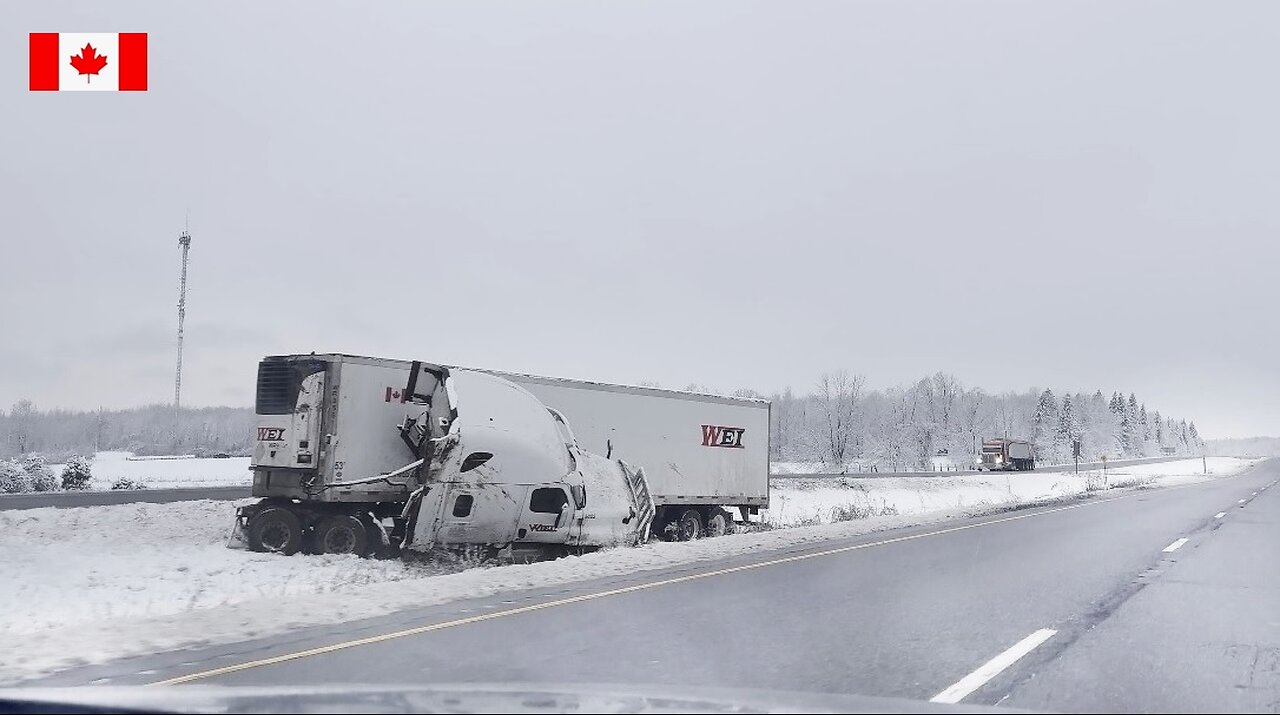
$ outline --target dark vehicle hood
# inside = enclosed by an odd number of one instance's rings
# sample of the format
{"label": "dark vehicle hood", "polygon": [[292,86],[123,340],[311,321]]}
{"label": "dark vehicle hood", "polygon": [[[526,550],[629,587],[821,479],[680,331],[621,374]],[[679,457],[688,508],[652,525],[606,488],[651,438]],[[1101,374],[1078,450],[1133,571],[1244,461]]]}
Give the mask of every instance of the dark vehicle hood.
{"label": "dark vehicle hood", "polygon": [[753,713],[757,712],[912,713],[1018,712],[1010,709],[860,696],[743,689],[531,684],[453,684],[427,686],[281,687],[277,688],[212,686],[31,688],[0,689],[0,713],[122,713],[176,712],[181,713],[336,713],[554,713],[577,712],[612,713]]}

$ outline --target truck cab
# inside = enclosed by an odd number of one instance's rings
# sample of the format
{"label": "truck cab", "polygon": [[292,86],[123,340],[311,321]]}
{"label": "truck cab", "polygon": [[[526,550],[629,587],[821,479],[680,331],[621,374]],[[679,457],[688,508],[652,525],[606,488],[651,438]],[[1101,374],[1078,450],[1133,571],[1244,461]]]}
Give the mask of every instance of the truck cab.
{"label": "truck cab", "polygon": [[509,548],[513,556],[581,551],[638,542],[644,538],[654,511],[642,470],[580,449],[565,418],[516,384],[487,373],[452,369],[445,380],[450,402],[455,404],[447,435],[440,439],[449,447],[435,449],[426,483],[412,494],[404,513],[409,524],[403,548],[420,552],[457,547],[482,547],[494,552]]}

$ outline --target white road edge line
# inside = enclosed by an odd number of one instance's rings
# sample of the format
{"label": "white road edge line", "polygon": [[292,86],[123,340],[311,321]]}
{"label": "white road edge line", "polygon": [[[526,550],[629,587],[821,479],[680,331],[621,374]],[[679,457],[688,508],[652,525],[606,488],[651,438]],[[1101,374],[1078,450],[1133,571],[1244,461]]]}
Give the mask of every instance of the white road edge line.
{"label": "white road edge line", "polygon": [[1176,540],[1162,550],[1165,553],[1170,553],[1175,551],[1188,542],[1189,539],[1184,537]]}
{"label": "white road edge line", "polygon": [[1216,514],[1215,514],[1214,518],[1216,519],[1220,519],[1224,517],[1225,516],[1225,512],[1220,512]]}
{"label": "white road edge line", "polygon": [[974,671],[932,698],[929,702],[954,704],[959,702],[985,684],[1027,654],[1056,634],[1056,629],[1041,629],[1034,632],[1016,644],[993,658]]}

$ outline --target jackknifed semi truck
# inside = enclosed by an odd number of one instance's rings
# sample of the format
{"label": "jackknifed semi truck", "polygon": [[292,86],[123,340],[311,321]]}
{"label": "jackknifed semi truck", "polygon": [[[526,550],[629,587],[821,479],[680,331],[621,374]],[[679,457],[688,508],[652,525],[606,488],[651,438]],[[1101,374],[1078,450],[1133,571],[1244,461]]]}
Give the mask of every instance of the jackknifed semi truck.
{"label": "jackknifed semi truck", "polygon": [[238,510],[234,540],[259,551],[372,554],[468,547],[488,552],[559,554],[641,542],[647,538],[689,539],[727,533],[768,506],[768,401],[463,368],[432,363],[337,354],[267,356],[259,363],[256,404],[258,422],[252,463],[254,504]]}

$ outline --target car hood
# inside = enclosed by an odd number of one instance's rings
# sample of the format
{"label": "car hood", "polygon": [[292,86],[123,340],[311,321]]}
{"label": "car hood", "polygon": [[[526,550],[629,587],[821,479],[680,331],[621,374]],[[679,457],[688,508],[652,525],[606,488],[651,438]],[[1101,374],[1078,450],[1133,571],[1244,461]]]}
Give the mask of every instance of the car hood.
{"label": "car hood", "polygon": [[947,705],[929,702],[850,695],[716,688],[652,687],[592,685],[500,684],[469,683],[425,686],[276,687],[247,687],[195,685],[159,687],[0,688],[0,712],[84,712],[273,713],[346,713],[482,713],[486,712],[527,713],[599,712],[604,713],[708,713],[797,712],[864,713],[1020,712],[1015,710],[971,705]]}

